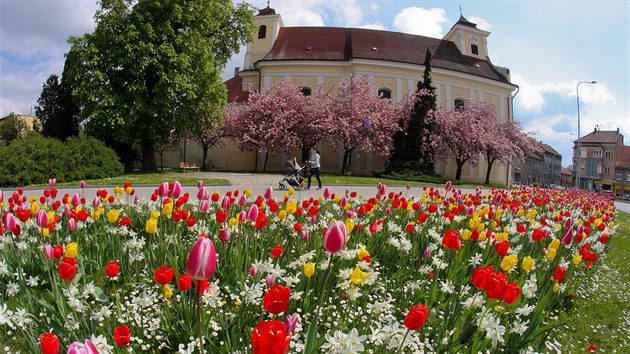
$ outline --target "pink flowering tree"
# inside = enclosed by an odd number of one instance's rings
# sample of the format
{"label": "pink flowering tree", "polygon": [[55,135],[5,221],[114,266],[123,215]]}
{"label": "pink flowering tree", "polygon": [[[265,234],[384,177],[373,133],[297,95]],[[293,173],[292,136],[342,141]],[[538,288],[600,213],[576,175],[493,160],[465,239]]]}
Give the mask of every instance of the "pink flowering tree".
{"label": "pink flowering tree", "polygon": [[351,163],[350,156],[355,151],[376,153],[386,158],[390,153],[393,142],[394,134],[401,129],[398,123],[401,113],[399,107],[389,99],[382,99],[377,96],[373,87],[369,82],[367,77],[353,77],[349,80],[344,80],[338,86],[338,95],[333,101],[331,108],[332,115],[335,119],[336,131],[337,136],[331,135],[328,139],[333,147],[336,148],[340,137],[344,150],[342,173],[349,169]]}
{"label": "pink flowering tree", "polygon": [[213,147],[222,147],[224,144],[223,140],[229,135],[228,127],[229,123],[228,120],[233,117],[225,114],[222,123],[220,119],[202,119],[201,126],[197,131],[188,133],[187,138],[196,142],[201,146],[203,155],[201,170],[206,170],[206,163],[209,149]]}
{"label": "pink flowering tree", "polygon": [[232,104],[228,106],[227,113],[230,123],[228,129],[231,136],[240,139],[240,147],[242,151],[251,151],[271,153],[288,153],[294,148],[301,148],[303,161],[308,158],[308,150],[335,128],[328,110],[330,106],[329,97],[320,87],[314,95],[306,97],[298,87],[289,82],[282,81],[274,84],[264,92],[255,92],[250,95],[247,104],[243,105]]}
{"label": "pink flowering tree", "polygon": [[497,160],[505,163],[517,161],[524,161],[528,155],[541,153],[540,147],[534,138],[532,132],[524,132],[519,120],[507,119],[490,125],[486,131],[487,137],[485,155],[488,164],[484,183],[488,184],[492,167]]}
{"label": "pink flowering tree", "polygon": [[462,169],[465,163],[476,164],[479,158],[486,150],[488,144],[487,129],[496,123],[496,115],[493,107],[487,103],[474,103],[468,100],[463,107],[437,111],[430,115],[431,122],[434,126],[434,131],[428,138],[428,143],[433,149],[434,157],[446,159],[451,158],[455,159],[457,168],[456,173],[456,180],[460,180]]}

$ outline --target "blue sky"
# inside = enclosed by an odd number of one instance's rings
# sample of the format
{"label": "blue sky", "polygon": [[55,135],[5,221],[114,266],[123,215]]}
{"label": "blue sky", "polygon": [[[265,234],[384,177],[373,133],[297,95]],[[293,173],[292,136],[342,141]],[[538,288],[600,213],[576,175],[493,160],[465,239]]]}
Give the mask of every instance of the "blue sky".
{"label": "blue sky", "polygon": [[[578,1],[540,0],[515,1],[505,0],[470,1],[344,0],[271,0],[271,6],[282,16],[285,26],[316,26],[359,27],[396,31],[441,38],[459,18],[461,5],[463,15],[481,28],[491,32],[488,42],[490,59],[496,64],[510,68],[513,82],[521,87],[515,99],[515,117],[523,122],[527,130],[534,131],[538,139],[552,146],[563,155],[563,166],[569,165],[572,145],[577,133],[577,113],[576,86],[579,81],[598,81],[595,85],[581,84],[579,88],[581,131],[582,137],[597,126],[606,130],[621,129],[626,145],[630,145],[629,80],[630,7],[627,0]],[[93,0],[1,0],[0,5],[0,117],[12,112],[29,114],[40,95],[43,83],[51,73],[61,74],[69,36],[91,32],[94,27],[93,16],[98,4]],[[228,79],[236,66],[243,67],[244,52],[232,58],[225,70],[223,78]],[[267,1],[251,1],[258,8],[266,7]]]}

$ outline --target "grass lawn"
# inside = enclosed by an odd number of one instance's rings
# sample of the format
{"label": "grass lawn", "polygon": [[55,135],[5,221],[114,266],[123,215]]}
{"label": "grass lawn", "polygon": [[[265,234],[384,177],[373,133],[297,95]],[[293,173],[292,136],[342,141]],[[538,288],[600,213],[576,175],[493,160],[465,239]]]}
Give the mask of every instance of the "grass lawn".
{"label": "grass lawn", "polygon": [[[86,180],[86,184],[91,185],[117,185],[121,186],[126,182],[130,182],[134,185],[148,184],[153,185],[159,184],[165,181],[172,181],[177,180],[182,184],[192,184],[196,185],[200,178],[195,176],[190,173],[186,173],[182,172],[178,169],[166,169],[153,172],[134,171],[130,173],[126,173],[120,176],[116,177],[90,180]],[[225,179],[209,178],[201,178],[205,185],[230,185],[229,181]],[[58,183],[57,186],[74,186],[78,185],[79,181]]]}
{"label": "grass lawn", "polygon": [[598,346],[596,352],[615,353],[630,353],[630,309],[628,295],[630,288],[630,213],[619,212],[615,222],[619,225],[617,231],[610,239],[610,247],[607,255],[596,262],[602,262],[594,268],[592,278],[582,285],[583,290],[575,296],[574,308],[563,319],[567,323],[553,331],[549,338],[556,338],[560,350],[564,353],[572,353],[587,352],[587,348],[591,345]]}

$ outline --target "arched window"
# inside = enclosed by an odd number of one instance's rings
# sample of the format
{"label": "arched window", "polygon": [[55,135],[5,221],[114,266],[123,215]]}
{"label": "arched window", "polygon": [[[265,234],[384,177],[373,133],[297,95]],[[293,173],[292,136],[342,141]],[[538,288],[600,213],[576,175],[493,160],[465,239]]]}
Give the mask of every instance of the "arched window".
{"label": "arched window", "polygon": [[310,96],[312,92],[310,88],[306,87],[300,87],[300,90],[304,96]]}
{"label": "arched window", "polygon": [[463,109],[465,106],[465,101],[463,99],[459,98],[454,100],[454,108],[457,109]]}
{"label": "arched window", "polygon": [[378,90],[378,97],[380,98],[384,98],[391,99],[392,95],[392,91],[386,88],[383,88]]}
{"label": "arched window", "polygon": [[258,39],[262,39],[266,38],[266,29],[267,29],[266,25],[262,25],[259,27],[258,38]]}

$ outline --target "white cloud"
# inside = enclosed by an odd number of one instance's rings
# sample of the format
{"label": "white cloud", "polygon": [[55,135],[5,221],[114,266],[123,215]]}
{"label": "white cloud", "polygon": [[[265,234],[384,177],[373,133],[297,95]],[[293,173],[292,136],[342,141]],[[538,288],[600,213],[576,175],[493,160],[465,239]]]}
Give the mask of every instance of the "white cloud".
{"label": "white cloud", "polygon": [[371,29],[378,30],[387,30],[387,29],[382,23],[378,22],[374,23],[367,23],[358,27],[359,28]]}
{"label": "white cloud", "polygon": [[[520,88],[518,99],[518,104],[526,110],[540,112],[545,103],[544,94],[555,93],[568,97],[576,97],[577,93],[577,85],[579,81],[563,82],[546,82],[541,84],[535,85],[530,84],[521,76],[517,74],[511,74],[512,82],[518,85]],[[603,84],[580,84],[580,102],[585,104],[600,105],[617,102],[614,96]]]}
{"label": "white cloud", "polygon": [[373,2],[371,4],[370,2],[369,8],[371,11],[375,11],[380,9],[379,5]]}
{"label": "white cloud", "polygon": [[304,10],[294,11],[282,16],[283,21],[284,25],[289,27],[294,26],[317,26],[319,27],[324,26],[324,21],[321,15],[313,10],[303,9]]}
{"label": "white cloud", "polygon": [[477,24],[477,28],[478,28],[485,31],[491,31],[492,27],[490,23],[486,20],[480,17],[474,16],[469,18],[469,21],[473,23]]}
{"label": "white cloud", "polygon": [[441,38],[444,36],[442,25],[448,21],[445,10],[441,8],[437,8],[425,9],[421,7],[409,7],[400,11],[394,18],[394,27],[403,32],[437,38]]}
{"label": "white cloud", "polygon": [[[338,1],[316,0],[305,0],[298,2],[290,1],[275,3],[271,2],[271,7],[274,8],[277,14],[281,14],[283,21],[286,26],[324,26],[324,24],[329,26],[355,27],[360,25],[363,18],[363,12],[365,5],[361,6],[358,0]],[[266,2],[256,0],[253,4],[260,8],[266,7]]]}

